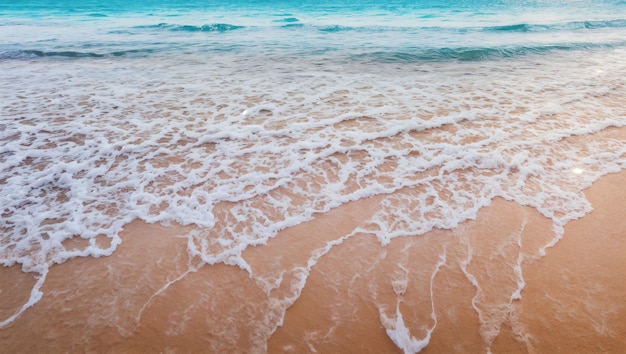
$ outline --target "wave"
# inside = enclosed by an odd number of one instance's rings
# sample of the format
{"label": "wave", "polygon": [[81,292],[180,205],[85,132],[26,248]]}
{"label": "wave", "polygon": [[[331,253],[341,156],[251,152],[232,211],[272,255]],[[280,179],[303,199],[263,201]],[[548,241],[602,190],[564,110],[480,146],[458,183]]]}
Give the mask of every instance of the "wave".
{"label": "wave", "polygon": [[572,30],[590,29],[613,28],[622,28],[626,27],[626,19],[615,19],[617,20],[603,21],[577,21],[553,24],[518,24],[499,26],[485,27],[481,30],[493,32],[542,32],[549,31]]}
{"label": "wave", "polygon": [[331,33],[355,31],[380,32],[387,32],[396,31],[400,32],[421,30],[426,31],[441,31],[466,33],[475,32],[537,32],[566,31],[587,30],[609,28],[626,28],[626,19],[617,19],[606,21],[578,21],[550,24],[533,24],[523,23],[497,26],[479,27],[442,27],[438,26],[416,27],[372,26],[345,26],[340,24],[326,25],[313,25],[303,24],[307,27],[315,29],[321,32]]}
{"label": "wave", "polygon": [[326,32],[331,33],[347,31],[352,31],[356,29],[355,27],[344,26],[338,25],[331,25],[329,26],[322,26],[318,27],[318,30],[322,32]]}
{"label": "wave", "polygon": [[[503,59],[536,54],[540,55],[563,51],[590,50],[610,49],[626,46],[626,42],[608,44],[590,43],[579,43],[526,46],[480,47],[451,47],[433,48],[419,47],[399,49],[390,48],[355,54],[346,53],[347,59],[359,62],[382,63],[407,63],[445,61],[475,61]],[[80,59],[85,58],[100,58],[130,56],[146,56],[156,52],[160,52],[165,49],[144,48],[146,49],[134,49],[105,52],[86,52],[68,50],[62,51],[24,50],[0,52],[0,60],[50,58]],[[233,45],[212,47],[208,50],[214,52],[227,52],[240,47]],[[311,48],[311,53],[318,51],[325,52],[319,48]]]}
{"label": "wave", "polygon": [[[604,21],[578,21],[549,24],[535,24],[523,23],[483,27],[450,27],[428,26],[424,27],[382,26],[378,25],[370,26],[348,26],[340,24],[320,25],[301,22],[297,17],[287,17],[281,19],[273,20],[279,27],[288,29],[299,28],[327,33],[352,32],[350,31],[379,33],[381,32],[440,31],[462,33],[489,32],[517,32],[521,33],[530,32],[568,31],[602,29],[607,28],[626,28],[626,19],[619,19]],[[246,28],[247,26],[219,23],[199,25],[160,23],[155,25],[136,26],[132,29],[150,29],[189,32],[212,32],[221,33]]]}
{"label": "wave", "polygon": [[51,51],[29,50],[23,50],[18,53],[39,57],[56,57],[79,58],[88,58],[86,57],[97,58],[104,57],[104,55],[96,53],[88,52],[66,51]]}
{"label": "wave", "polygon": [[305,27],[305,25],[301,23],[290,23],[280,26],[282,28],[291,28],[289,29],[296,28],[300,28]]}
{"label": "wave", "polygon": [[298,18],[292,17],[288,17],[281,19],[272,21],[272,22],[289,23],[300,22]]}
{"label": "wave", "polygon": [[52,57],[73,59],[88,58],[120,57],[134,54],[145,55],[156,52],[154,49],[132,49],[130,50],[123,50],[104,53],[72,51],[53,51],[31,50],[8,51],[6,52],[0,53],[0,59],[4,60],[15,59],[51,58]]}
{"label": "wave", "polygon": [[[496,59],[502,59],[534,54],[545,54],[560,51],[588,50],[595,49],[612,48],[616,45],[588,43],[586,44],[573,44],[529,46],[487,47],[436,48],[424,48],[405,51],[379,51],[354,55],[352,57],[353,60],[379,63],[406,63],[431,61],[478,61]],[[626,46],[626,42],[620,44]]]}
{"label": "wave", "polygon": [[245,28],[245,26],[241,26],[229,24],[221,23],[210,24],[200,25],[180,25],[164,23],[160,23],[156,25],[138,26],[133,27],[136,29],[163,29],[171,31],[196,32],[225,32]]}

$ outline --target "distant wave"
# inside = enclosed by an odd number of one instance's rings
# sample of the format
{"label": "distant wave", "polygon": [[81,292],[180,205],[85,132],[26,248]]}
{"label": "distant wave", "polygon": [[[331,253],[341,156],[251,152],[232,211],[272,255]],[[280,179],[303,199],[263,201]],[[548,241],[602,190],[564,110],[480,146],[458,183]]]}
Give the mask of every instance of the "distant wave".
{"label": "distant wave", "polygon": [[530,24],[524,23],[498,26],[480,27],[440,27],[436,26],[430,27],[404,27],[382,26],[346,26],[338,24],[332,25],[312,25],[307,27],[312,27],[321,32],[334,33],[348,31],[365,31],[374,32],[397,31],[414,31],[418,30],[433,31],[472,32],[537,32],[560,31],[569,31],[589,29],[616,28],[626,28],[626,19],[618,19],[607,21],[578,21],[562,23],[548,24]]}
{"label": "distant wave", "polygon": [[8,51],[6,52],[0,53],[0,59],[8,60],[9,59],[20,59],[52,57],[65,58],[71,59],[88,58],[118,57],[135,54],[146,55],[156,51],[153,49],[134,49],[130,50],[126,50],[103,53],[72,51],[53,51],[31,50]]}
{"label": "distant wave", "polygon": [[[408,31],[442,31],[466,33],[473,32],[500,32],[504,33],[509,32],[538,32],[587,30],[607,28],[626,28],[626,19],[618,19],[607,21],[579,21],[550,24],[533,24],[523,23],[498,26],[478,27],[447,27],[429,26],[425,27],[379,26],[347,26],[339,24],[327,25],[320,25],[301,22],[297,17],[286,17],[272,21],[282,28],[290,29],[299,28],[327,33],[334,33],[355,31],[362,32],[390,32],[397,31],[401,32]],[[208,32],[221,33],[246,28],[245,26],[222,23],[199,25],[160,23],[155,25],[134,26],[133,29],[150,29],[189,32]]]}
{"label": "distant wave", "polygon": [[164,23],[160,23],[156,25],[140,26],[133,27],[139,29],[163,29],[171,31],[198,32],[225,32],[245,28],[245,26],[241,26],[221,23],[200,25],[201,26],[191,25],[180,25]]}
{"label": "distant wave", "polygon": [[332,33],[346,31],[352,31],[356,29],[355,27],[344,26],[338,25],[331,25],[329,26],[322,26],[318,27],[318,30],[322,32],[327,32]]}
{"label": "distant wave", "polygon": [[394,62],[403,63],[433,61],[449,61],[453,60],[464,61],[478,61],[494,59],[500,59],[533,54],[544,54],[557,51],[567,51],[609,48],[614,46],[603,44],[593,44],[573,44],[530,46],[494,47],[474,47],[452,48],[431,48],[417,49],[409,51],[379,51],[354,55],[352,57],[354,60],[376,62]]}
{"label": "distant wave", "polygon": [[304,24],[300,23],[290,23],[280,26],[282,28],[300,28],[305,26]]}
{"label": "distant wave", "polygon": [[294,17],[286,17],[286,18],[275,20],[271,22],[275,22],[290,23],[299,22],[299,19],[298,19]]}
{"label": "distant wave", "polygon": [[[626,46],[626,41],[611,44],[589,43],[579,43],[527,46],[481,47],[474,47],[410,48],[403,49],[391,48],[356,54],[350,54],[346,52],[347,58],[360,62],[385,63],[393,62],[402,63],[444,61],[477,61],[508,58],[536,54],[545,54],[562,51],[590,50],[616,48]],[[167,49],[152,49],[134,49],[100,53],[96,52],[66,51],[23,50],[13,51],[0,52],[0,60],[48,58],[72,59],[117,57],[128,56],[146,56],[156,52],[160,52]],[[231,51],[238,46],[219,46],[210,48],[210,51],[217,52]],[[311,48],[311,52],[319,51],[321,48]]]}
{"label": "distant wave", "polygon": [[19,53],[40,57],[51,57],[55,56],[58,57],[77,58],[96,57],[94,58],[101,57],[105,56],[102,54],[88,52],[66,51],[51,51],[29,50],[23,50]]}
{"label": "distant wave", "polygon": [[501,26],[485,27],[482,30],[498,32],[500,31],[511,32],[542,32],[547,31],[570,30],[590,29],[611,28],[621,28],[626,27],[626,19],[616,19],[618,20],[604,21],[578,21],[553,24],[517,24]]}

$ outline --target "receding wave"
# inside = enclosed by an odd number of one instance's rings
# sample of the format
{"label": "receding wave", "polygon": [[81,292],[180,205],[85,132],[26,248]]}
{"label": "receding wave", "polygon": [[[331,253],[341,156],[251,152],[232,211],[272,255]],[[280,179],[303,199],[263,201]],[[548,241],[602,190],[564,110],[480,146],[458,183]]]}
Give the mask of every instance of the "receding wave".
{"label": "receding wave", "polygon": [[241,26],[229,24],[220,23],[200,25],[180,25],[164,23],[160,23],[156,25],[140,26],[134,27],[140,29],[163,29],[171,31],[196,32],[225,32],[244,28],[246,26]]}

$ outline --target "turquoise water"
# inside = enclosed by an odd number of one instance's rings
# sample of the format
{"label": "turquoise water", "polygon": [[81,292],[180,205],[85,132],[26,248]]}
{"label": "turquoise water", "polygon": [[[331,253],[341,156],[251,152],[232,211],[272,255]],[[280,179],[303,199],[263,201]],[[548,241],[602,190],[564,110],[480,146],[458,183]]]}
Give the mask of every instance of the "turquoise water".
{"label": "turquoise water", "polygon": [[352,61],[389,61],[406,62],[435,60],[478,60],[559,51],[622,47],[626,45],[626,3],[622,1],[395,1],[381,3],[370,1],[148,1],[21,1],[17,4],[0,4],[1,34],[0,58],[67,57],[71,58],[150,55],[167,53],[180,56],[190,52],[213,55],[225,52],[237,52],[249,55],[297,56]]}

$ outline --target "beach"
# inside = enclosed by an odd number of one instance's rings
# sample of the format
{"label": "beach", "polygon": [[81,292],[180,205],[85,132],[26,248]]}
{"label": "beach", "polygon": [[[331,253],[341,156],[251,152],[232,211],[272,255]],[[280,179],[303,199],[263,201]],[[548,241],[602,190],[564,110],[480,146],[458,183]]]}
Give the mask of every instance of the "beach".
{"label": "beach", "polygon": [[[621,212],[626,205],[625,173],[606,175],[585,192],[595,211],[567,225],[562,240],[540,257],[537,250],[551,235],[550,223],[535,211],[500,199],[480,211],[478,217],[452,230],[436,230],[421,236],[395,239],[384,248],[373,236],[357,235],[326,253],[311,270],[301,294],[286,311],[283,323],[272,334],[264,325],[278,323],[278,314],[272,313],[272,301],[287,301],[292,294],[283,286],[268,294],[243,270],[222,264],[193,270],[194,263],[186,254],[186,240],[175,237],[188,231],[180,226],[165,227],[133,221],[121,234],[123,242],[112,257],[76,259],[52,267],[42,291],[45,297],[1,332],[4,352],[188,352],[264,351],[271,352],[402,352],[385,333],[385,316],[392,317],[398,306],[412,337],[422,340],[430,329],[433,334],[423,352],[481,352],[489,348],[493,353],[590,352],[618,353],[626,350],[624,317],[625,275],[624,253],[626,225]],[[258,274],[271,275],[283,270],[285,281],[293,281],[309,256],[376,208],[376,200],[365,200],[343,206],[293,229],[285,230],[265,245],[248,250],[244,255]],[[29,294],[34,278],[14,267],[1,269],[4,314],[14,312]],[[510,299],[519,282],[518,270],[526,282],[519,298]],[[152,245],[146,252],[145,241]]]}
{"label": "beach", "polygon": [[150,0],[122,5],[99,2],[52,4],[32,0],[0,6],[0,151],[0,353],[65,352],[139,353],[143,352],[366,353],[547,353],[626,352],[624,272],[626,186],[626,26],[624,2],[580,0],[575,6],[537,1],[514,5],[504,0],[465,2],[288,2],[277,4],[191,0],[182,4]]}

